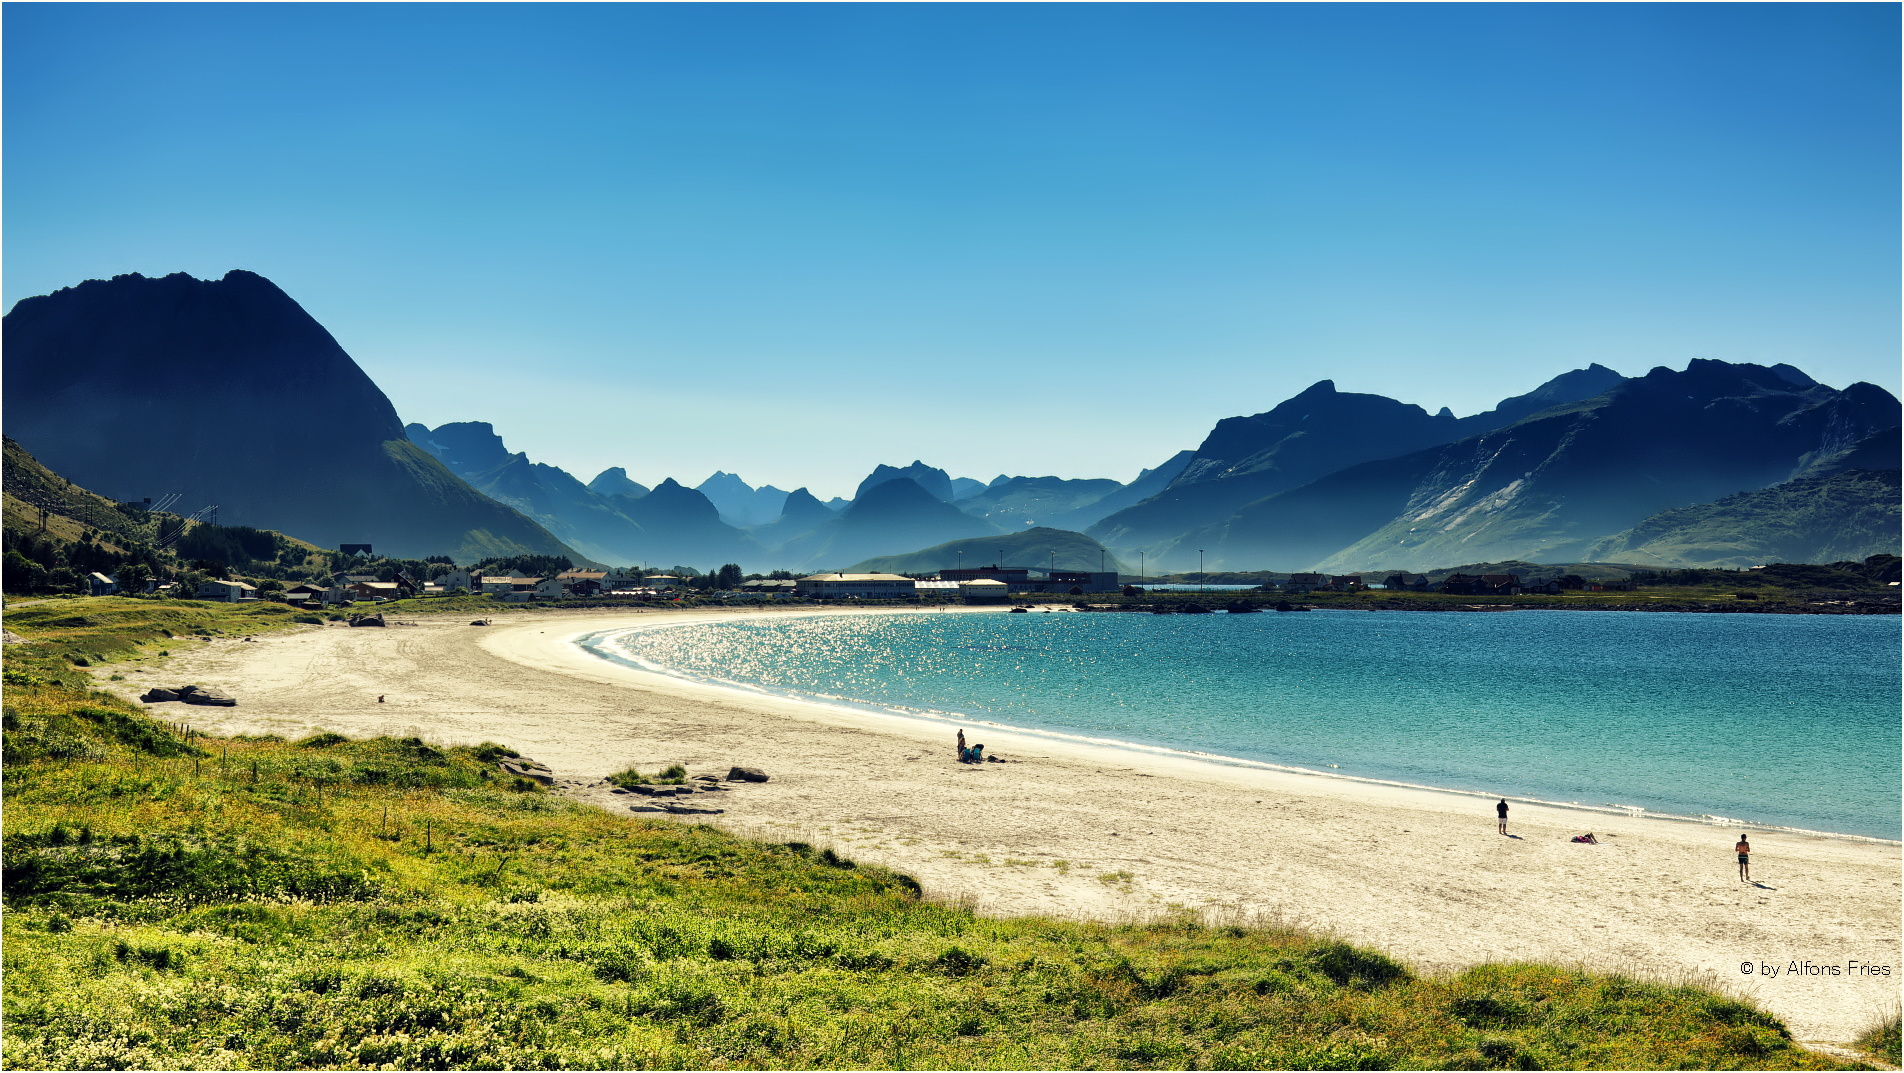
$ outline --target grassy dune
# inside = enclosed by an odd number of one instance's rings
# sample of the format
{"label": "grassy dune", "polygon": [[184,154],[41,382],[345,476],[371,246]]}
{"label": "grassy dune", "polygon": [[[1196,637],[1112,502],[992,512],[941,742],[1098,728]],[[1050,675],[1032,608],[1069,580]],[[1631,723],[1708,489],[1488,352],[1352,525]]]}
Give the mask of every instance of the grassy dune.
{"label": "grassy dune", "polygon": [[[558,798],[496,769],[503,746],[443,749],[417,739],[187,739],[120,702],[49,673],[81,635],[103,654],[106,634],[154,629],[127,614],[113,626],[10,623],[46,643],[7,646],[4,1058],[5,1068],[1557,1068],[1849,1068],[1793,1046],[1781,1024],[1762,1011],[1709,991],[1541,965],[1488,965],[1451,978],[1420,978],[1380,953],[1284,928],[1175,919],[1118,926],[1031,918],[994,920],[921,899],[911,879],[802,845],[746,841],[706,827],[620,817]],[[158,637],[124,654],[177,641]]]}

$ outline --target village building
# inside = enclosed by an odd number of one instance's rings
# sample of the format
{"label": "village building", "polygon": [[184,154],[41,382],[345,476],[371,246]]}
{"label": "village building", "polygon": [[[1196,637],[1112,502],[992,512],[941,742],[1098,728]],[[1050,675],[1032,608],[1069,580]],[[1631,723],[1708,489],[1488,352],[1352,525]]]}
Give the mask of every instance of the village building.
{"label": "village building", "polygon": [[959,594],[966,604],[985,604],[1006,602],[1010,597],[1010,586],[1001,581],[988,578],[981,578],[972,580],[958,582]]}
{"label": "village building", "polygon": [[333,590],[342,596],[342,589],[316,583],[304,582],[289,587],[283,592],[287,603],[302,605],[320,605],[336,601],[327,598]]}
{"label": "village building", "polygon": [[214,579],[208,579],[199,584],[195,599],[234,603],[258,600],[256,587],[244,582]]}
{"label": "village building", "polygon": [[687,586],[687,579],[671,575],[650,575],[642,578],[642,587],[659,590],[664,589],[683,588]]}
{"label": "village building", "polygon": [[1030,568],[1004,568],[993,565],[967,568],[952,568],[942,569],[938,572],[940,580],[958,581],[991,580],[1003,583],[1010,587],[1022,586],[1030,581]]}
{"label": "village building", "polygon": [[397,599],[402,595],[399,584],[395,582],[387,582],[372,580],[353,583],[345,586],[345,590],[354,599],[362,600],[381,599]]}
{"label": "village building", "polygon": [[1021,587],[1015,587],[1014,591],[1049,593],[1070,593],[1075,589],[1078,594],[1116,592],[1120,590],[1119,575],[1114,572],[1076,571],[1053,571],[1045,571],[1043,578],[1027,580]]}
{"label": "village building", "polygon": [[1325,576],[1318,573],[1292,573],[1288,581],[1284,586],[1287,591],[1295,592],[1306,591],[1319,587],[1325,583]]}
{"label": "village building", "polygon": [[91,596],[96,597],[114,595],[120,591],[120,587],[116,580],[100,572],[92,572],[87,575],[87,580]]}
{"label": "village building", "polygon": [[867,599],[900,599],[913,597],[916,593],[914,580],[897,574],[879,573],[823,573],[799,579],[795,589],[800,595],[824,599],[850,598]]}
{"label": "village building", "polygon": [[[798,582],[790,579],[757,579],[743,582],[740,586],[740,590],[752,594],[774,596],[791,596],[796,593]],[[921,587],[927,584],[943,584],[916,582],[914,587]]]}
{"label": "village building", "polygon": [[915,595],[923,599],[953,599],[959,596],[961,582],[944,580],[914,580]]}

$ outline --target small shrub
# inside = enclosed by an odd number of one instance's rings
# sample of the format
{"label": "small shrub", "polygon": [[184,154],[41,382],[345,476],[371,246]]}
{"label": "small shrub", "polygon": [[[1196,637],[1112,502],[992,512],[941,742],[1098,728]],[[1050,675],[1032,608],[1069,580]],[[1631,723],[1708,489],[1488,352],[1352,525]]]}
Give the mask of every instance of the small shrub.
{"label": "small shrub", "polygon": [[301,740],[296,743],[297,747],[311,749],[325,748],[348,743],[350,739],[340,734],[329,732],[323,732]]}
{"label": "small shrub", "polygon": [[514,750],[493,742],[486,741],[472,748],[472,754],[477,760],[487,763],[494,763],[504,759],[519,758],[521,754]]}
{"label": "small shrub", "polygon": [[1856,1039],[1855,1045],[1867,1053],[1878,1057],[1894,1066],[1900,1064],[1900,1016],[1894,1013]]}
{"label": "small shrub", "polygon": [[293,617],[294,622],[310,624],[321,624],[325,621],[322,617],[314,614],[300,614]]}
{"label": "small shrub", "polygon": [[636,767],[631,766],[608,777],[608,781],[613,784],[625,788],[630,788],[641,785],[651,785],[650,779],[642,774]]}

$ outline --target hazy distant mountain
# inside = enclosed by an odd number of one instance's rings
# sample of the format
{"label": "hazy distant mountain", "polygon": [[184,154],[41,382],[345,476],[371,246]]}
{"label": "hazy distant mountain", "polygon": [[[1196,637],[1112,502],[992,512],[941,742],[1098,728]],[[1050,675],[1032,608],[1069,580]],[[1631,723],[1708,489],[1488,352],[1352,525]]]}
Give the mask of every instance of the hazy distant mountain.
{"label": "hazy distant mountain", "polygon": [[932,495],[910,478],[899,478],[862,490],[851,505],[808,535],[788,542],[777,556],[778,562],[801,569],[838,569],[875,555],[894,554],[894,550],[927,547],[955,539],[999,532],[999,526],[964,513]]}
{"label": "hazy distant mountain", "polygon": [[952,541],[910,553],[873,557],[847,567],[850,571],[887,572],[911,574],[928,573],[949,568],[990,565],[1027,567],[1035,569],[1127,571],[1125,567],[1096,541],[1080,533],[1037,526],[1017,532]]}
{"label": "hazy distant mountain", "polygon": [[530,516],[588,559],[599,563],[622,564],[640,560],[640,528],[613,504],[558,467],[531,462],[524,453],[511,453],[488,422],[455,422],[430,429],[416,422],[405,427],[410,440],[433,454],[459,476],[485,494]]}
{"label": "hazy distant mountain", "polygon": [[1332,381],[1323,380],[1263,414],[1220,420],[1179,474],[1159,494],[1108,516],[1088,529],[1091,535],[1117,548],[1145,548],[1160,553],[1184,534],[1221,522],[1246,504],[1364,462],[1400,456],[1515,421],[1539,409],[1599,394],[1622,379],[1614,371],[1596,365],[1555,378],[1532,393],[1508,399],[1489,412],[1458,420],[1445,408],[1432,416],[1419,406],[1377,395],[1337,392]]}
{"label": "hazy distant mountain", "polygon": [[1101,498],[1066,511],[1052,514],[1040,520],[1051,527],[1079,531],[1086,530],[1108,516],[1160,493],[1186,468],[1195,455],[1193,450],[1182,450],[1155,468],[1142,470],[1134,481],[1111,491]]}
{"label": "hazy distant mountain", "polygon": [[958,501],[956,505],[966,513],[985,518],[1004,528],[1038,525],[1051,518],[1066,515],[1095,503],[1124,487],[1121,482],[1107,479],[1066,479],[1053,476],[999,478],[976,494]]}
{"label": "hazy distant mountain", "polygon": [[986,483],[970,478],[959,477],[950,479],[950,486],[953,498],[955,502],[984,491],[988,487]]}
{"label": "hazy distant mountain", "polygon": [[1625,531],[1592,544],[1585,553],[1591,560],[1612,560],[1656,566],[1740,568],[1771,563],[1824,563],[1900,553],[1900,470],[1857,470],[1820,477],[1807,477],[1698,505],[1661,512]]}
{"label": "hazy distant mountain", "polygon": [[156,280],[132,273],[21,300],[5,318],[5,404],[8,433],[50,468],[104,496],[132,500],[183,491],[185,511],[216,503],[220,523],[275,529],[327,547],[368,541],[381,553],[405,557],[447,554],[462,560],[513,553],[574,554],[541,525],[478,492],[423,449],[411,443],[388,399],[318,323],[275,285],[253,273],[234,270],[219,280],[200,280],[180,272]]}
{"label": "hazy distant mountain", "polygon": [[897,468],[881,464],[859,485],[854,497],[855,502],[871,488],[896,479],[911,479],[938,500],[949,503],[956,498],[952,481],[944,470],[928,466],[916,459],[910,466]]}
{"label": "hazy distant mountain", "polygon": [[698,485],[696,489],[708,497],[716,506],[723,520],[731,525],[744,528],[768,524],[780,516],[783,505],[789,493],[770,486],[754,489],[737,475],[718,471]]}
{"label": "hazy distant mountain", "polygon": [[629,479],[623,467],[609,467],[588,483],[589,490],[603,496],[613,496],[617,495],[629,498],[638,498],[649,493],[650,489],[646,486]]}
{"label": "hazy distant mountain", "polygon": [[633,500],[617,498],[623,512],[641,527],[640,555],[633,561],[651,563],[708,563],[715,567],[730,561],[755,570],[767,560],[761,547],[744,532],[723,522],[716,507],[707,495],[666,478],[647,495]]}
{"label": "hazy distant mountain", "polygon": [[1899,422],[1899,402],[1881,389],[1860,383],[1840,391],[1816,384],[1806,387],[1767,367],[1697,360],[1684,373],[1658,368],[1594,398],[1546,410],[1504,428],[1412,454],[1354,466],[1248,505],[1221,523],[1195,530],[1159,550],[1168,563],[1194,562],[1196,549],[1205,548],[1210,565],[1233,569],[1426,569],[1462,561],[1520,559],[1547,562],[1584,559],[1589,546],[1663,511],[1785,482],[1823,457],[1842,453]]}
{"label": "hazy distant mountain", "polygon": [[834,511],[811,495],[803,486],[786,495],[779,518],[768,524],[759,526],[750,531],[750,535],[771,553],[790,542],[809,535],[837,516]]}

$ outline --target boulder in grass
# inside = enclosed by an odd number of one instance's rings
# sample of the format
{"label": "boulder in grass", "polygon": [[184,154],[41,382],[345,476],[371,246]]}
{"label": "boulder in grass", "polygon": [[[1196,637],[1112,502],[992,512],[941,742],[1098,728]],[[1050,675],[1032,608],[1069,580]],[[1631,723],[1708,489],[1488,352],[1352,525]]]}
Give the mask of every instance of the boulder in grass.
{"label": "boulder in grass", "polygon": [[181,695],[176,690],[154,687],[138,698],[143,702],[152,703],[178,701]]}
{"label": "boulder in grass", "polygon": [[530,779],[543,785],[551,785],[554,781],[554,776],[551,770],[533,761],[519,759],[512,761],[506,760],[498,762],[498,767],[504,772],[511,775]]}
{"label": "boulder in grass", "polygon": [[764,772],[754,767],[732,766],[727,776],[727,781],[740,781],[762,783],[769,781],[769,776]]}
{"label": "boulder in grass", "polygon": [[182,692],[180,699],[189,704],[221,706],[236,706],[236,699],[218,690],[201,687],[193,687],[189,693]]}
{"label": "boulder in grass", "polygon": [[353,617],[349,621],[349,626],[356,627],[383,627],[387,624],[381,614],[372,614]]}

